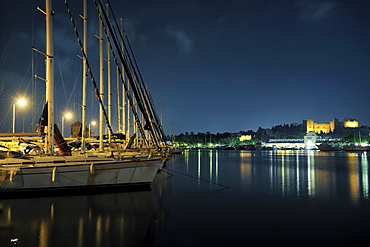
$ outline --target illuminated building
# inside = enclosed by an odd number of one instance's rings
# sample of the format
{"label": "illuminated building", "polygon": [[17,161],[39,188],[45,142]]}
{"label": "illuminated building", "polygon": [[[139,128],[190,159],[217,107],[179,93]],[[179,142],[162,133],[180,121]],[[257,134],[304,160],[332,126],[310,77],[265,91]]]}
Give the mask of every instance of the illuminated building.
{"label": "illuminated building", "polygon": [[311,131],[307,133],[304,137],[304,145],[306,149],[312,149],[316,148],[316,147],[315,143],[316,145],[317,138],[316,134],[313,132]]}
{"label": "illuminated building", "polygon": [[240,131],[242,132],[239,132],[239,136],[236,138],[238,138],[240,142],[247,141],[248,141],[252,140],[255,136],[256,133],[251,130],[249,130],[245,132]]}
{"label": "illuminated building", "polygon": [[358,121],[357,121],[354,119],[344,118],[343,121],[343,126],[346,128],[357,128],[358,126]]}
{"label": "illuminated building", "polygon": [[306,133],[310,132],[311,131],[317,133],[327,133],[334,132],[335,126],[335,119],[328,123],[315,123],[313,119],[307,119],[309,120],[305,120],[306,124]]}
{"label": "illuminated building", "polygon": [[344,118],[342,123],[336,118],[332,119],[329,123],[315,123],[313,119],[304,120],[304,123],[306,127],[306,133],[310,132],[311,131],[317,133],[330,133],[335,131],[335,129],[342,128],[357,128],[358,126],[358,121],[354,119],[350,118]]}
{"label": "illuminated building", "polygon": [[239,137],[237,137],[240,141],[241,142],[248,140],[251,140],[252,139],[252,135],[243,135]]}

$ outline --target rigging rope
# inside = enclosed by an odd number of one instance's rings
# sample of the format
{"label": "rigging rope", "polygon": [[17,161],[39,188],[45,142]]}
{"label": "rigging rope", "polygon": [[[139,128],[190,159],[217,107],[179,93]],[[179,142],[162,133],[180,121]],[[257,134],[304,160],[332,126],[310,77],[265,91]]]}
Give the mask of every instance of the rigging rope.
{"label": "rigging rope", "polygon": [[[128,55],[124,56],[122,53],[116,37],[116,30],[112,28],[103,6],[100,0],[94,0],[95,5],[101,22],[104,28],[104,31],[108,40],[109,49],[111,50],[112,54],[120,75],[122,85],[124,86],[127,99],[129,100],[131,109],[143,140],[148,145],[149,143],[146,137],[144,130],[148,130],[157,147],[160,147],[160,141],[166,146],[166,140],[162,126],[159,124],[158,117],[154,108],[152,100],[143,84],[143,80],[137,65],[135,58],[131,59],[133,53],[130,45],[129,44],[130,52],[124,47]],[[88,73],[91,77],[91,81],[94,87],[95,95],[98,99],[101,107],[109,130],[113,137],[113,132],[106,112],[105,111],[103,102],[88,60],[72,14],[67,0],[64,1],[67,8],[71,22],[77,38],[83,56],[86,60],[86,65],[88,69]],[[124,74],[119,64],[123,64],[126,69],[125,71],[127,75],[129,85],[136,100],[136,104],[134,102],[127,84],[125,83]],[[145,120],[145,126],[144,129],[140,121],[138,113],[135,107],[136,105],[141,112]],[[118,61],[115,50],[117,52],[121,62]],[[114,46],[117,49],[113,49],[111,39],[113,40]],[[112,10],[111,9],[116,25],[118,26]],[[123,41],[122,35],[119,31],[122,40]]]}
{"label": "rigging rope", "polygon": [[[112,37],[116,47],[120,47],[117,44],[117,40],[116,40],[114,35],[110,35],[108,38],[106,26],[103,21],[103,17],[102,17],[101,12],[103,13],[106,20],[107,18],[106,14],[103,10],[103,7],[100,1],[99,2],[99,7],[95,0],[94,1],[95,5],[100,19],[104,28],[104,31],[109,41],[108,43],[112,53],[115,62],[118,67],[119,73],[121,75],[121,79],[125,88],[126,96],[129,100],[131,105],[131,109],[140,132],[144,141],[148,144],[148,142],[146,139],[144,131],[140,123],[138,113],[134,107],[132,98],[126,84],[124,82],[124,74],[123,74],[121,69],[118,65],[119,63],[116,57],[115,53],[111,44],[110,37]],[[141,111],[144,112],[140,103],[139,105],[139,98],[136,89],[135,85],[131,83],[132,89],[137,100],[137,103]],[[127,63],[125,63],[121,53],[119,53],[120,57],[123,62],[122,63],[127,69]],[[130,83],[133,79],[131,75],[128,70],[126,73],[128,74],[129,79]],[[108,28],[111,30],[111,26],[110,28],[109,23],[107,20],[108,24]],[[103,11],[100,12],[100,9]]]}
{"label": "rigging rope", "polygon": [[[151,117],[149,118],[155,120],[153,121],[148,120],[150,121],[146,124],[149,124],[154,125],[155,130],[156,128],[156,133],[160,134],[159,138],[162,142],[166,143],[166,137],[165,135],[161,124],[154,108],[154,104],[144,84],[144,81],[141,74],[140,70],[139,70],[137,62],[127,35],[125,35],[126,41],[127,42],[124,42],[124,39],[121,32],[118,32],[122,42],[129,44],[128,45],[129,50],[127,50],[126,45],[124,47],[131,65],[135,65],[132,69],[134,73],[136,77],[140,79],[138,83],[139,87],[139,89],[141,92],[146,108],[146,113]],[[108,5],[110,9],[114,20],[117,27],[118,27],[118,24],[109,0],[108,1]],[[101,6],[101,1],[99,0],[100,4]],[[111,29],[110,29],[110,31],[115,31]],[[139,76],[136,75],[137,73]],[[133,59],[130,58],[133,57]]]}
{"label": "rigging rope", "polygon": [[[138,78],[134,67],[132,67],[132,63],[129,56],[123,56],[122,52],[120,52],[120,47],[116,38],[115,33],[110,24],[107,16],[100,0],[96,1],[94,0],[100,19],[103,24],[105,33],[109,42],[108,42],[116,64],[118,66],[118,61],[113,48],[112,47],[110,38],[112,38],[118,54],[124,67],[127,68],[126,73],[128,77],[131,88],[135,96],[136,101],[136,105],[138,106],[144,117],[146,122],[146,125],[151,123],[151,120],[149,118],[147,109],[149,108],[148,104],[145,101],[145,97],[143,103],[143,93],[142,89],[138,83],[136,79]],[[143,139],[147,142],[143,128],[140,123],[139,118],[134,105],[131,105],[132,111],[133,113]],[[120,67],[118,67],[121,77],[127,96],[130,101],[130,104],[133,104],[127,86],[124,82],[123,74]],[[152,138],[156,143],[157,147],[160,146],[152,128],[151,128],[149,132],[152,136]],[[107,27],[109,29],[109,33],[113,35],[108,35]],[[102,18],[102,14],[104,15],[105,23]]]}
{"label": "rigging rope", "polygon": [[102,99],[94,77],[85,51],[78,32],[77,28],[75,24],[74,19],[68,4],[67,0],[65,0],[65,4],[70,17],[70,21],[72,22],[73,28],[75,32],[77,39],[78,42],[80,46],[80,48],[84,58],[86,59],[86,65],[88,69],[88,74],[90,75],[91,81],[93,85],[95,90],[96,96],[98,99],[101,107],[109,130],[112,136],[113,136],[113,131],[111,125],[110,125],[108,117],[106,113]]}

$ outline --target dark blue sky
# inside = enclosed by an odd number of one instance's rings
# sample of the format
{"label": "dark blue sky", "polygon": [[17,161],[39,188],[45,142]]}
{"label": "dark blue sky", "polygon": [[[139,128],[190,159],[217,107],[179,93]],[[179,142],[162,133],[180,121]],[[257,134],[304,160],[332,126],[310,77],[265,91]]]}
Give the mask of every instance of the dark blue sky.
{"label": "dark blue sky", "polygon": [[[124,24],[142,74],[158,110],[162,108],[165,133],[198,132],[234,132],[289,123],[301,123],[303,119],[313,118],[316,122],[328,122],[333,118],[356,118],[361,125],[370,125],[369,105],[370,75],[370,2],[366,0],[309,0],[287,1],[280,0],[200,1],[191,0],[173,1],[144,1],[110,0],[117,18],[124,17]],[[31,76],[31,50],[32,44],[40,50],[44,50],[44,16],[34,8],[44,6],[44,0],[25,1],[1,1],[1,25],[4,30],[1,34],[0,63],[0,79],[1,107],[8,110],[12,95],[27,89]],[[81,72],[78,46],[62,0],[53,0],[53,8],[55,12],[55,64],[58,99],[56,113],[60,115],[66,107],[79,113],[79,107],[74,101],[80,102],[79,84]],[[89,55],[99,46],[93,34],[98,34],[97,22],[91,2],[89,8]],[[82,33],[80,13],[82,4],[75,0],[69,4],[75,7],[74,14]],[[43,75],[43,56],[34,52],[37,73]],[[96,118],[97,105],[88,112],[90,119]],[[3,124],[9,122],[12,114],[5,110]],[[43,83],[39,80],[38,95],[43,95]],[[4,125],[0,132],[8,131],[11,125]],[[39,109],[33,109],[39,115]]]}

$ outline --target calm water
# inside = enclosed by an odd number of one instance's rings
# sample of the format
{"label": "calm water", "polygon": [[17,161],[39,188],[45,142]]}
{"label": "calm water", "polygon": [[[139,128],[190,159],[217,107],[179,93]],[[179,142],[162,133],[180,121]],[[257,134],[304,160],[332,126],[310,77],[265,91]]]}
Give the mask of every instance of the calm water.
{"label": "calm water", "polygon": [[322,245],[349,246],[359,245],[370,240],[369,159],[366,152],[277,151],[201,151],[195,150],[172,156],[166,166],[168,172],[159,172],[151,191],[80,196],[0,200],[0,246],[14,246],[10,239],[19,238],[18,246],[76,246],[80,247],[103,246],[224,246],[267,245],[316,246]]}

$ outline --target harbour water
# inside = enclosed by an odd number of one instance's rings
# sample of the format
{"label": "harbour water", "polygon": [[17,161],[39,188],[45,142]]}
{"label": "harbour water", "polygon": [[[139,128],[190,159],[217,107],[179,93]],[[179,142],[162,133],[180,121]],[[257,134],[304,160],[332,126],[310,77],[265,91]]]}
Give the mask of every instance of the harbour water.
{"label": "harbour water", "polygon": [[113,193],[64,197],[46,197],[0,200],[0,246],[37,246],[41,247],[56,246],[222,246],[288,245],[293,246],[354,246],[370,241],[369,156],[368,152],[347,152],[343,151],[327,152],[308,150],[250,151],[188,150],[181,154],[172,156],[163,171],[159,172],[150,191]]}

